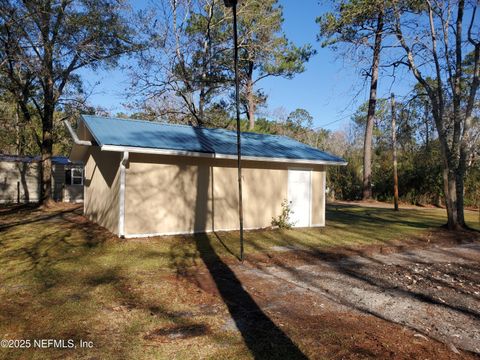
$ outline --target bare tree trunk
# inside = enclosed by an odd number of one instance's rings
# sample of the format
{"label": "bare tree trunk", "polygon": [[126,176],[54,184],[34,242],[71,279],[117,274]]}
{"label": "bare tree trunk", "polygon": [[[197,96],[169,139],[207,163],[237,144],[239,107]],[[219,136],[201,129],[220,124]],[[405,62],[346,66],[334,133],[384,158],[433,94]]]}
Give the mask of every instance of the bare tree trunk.
{"label": "bare tree trunk", "polygon": [[455,48],[456,65],[453,83],[453,104],[454,126],[454,130],[452,148],[454,152],[456,161],[455,181],[456,207],[458,227],[465,227],[464,212],[464,203],[463,199],[464,193],[464,178],[466,170],[466,154],[463,140],[469,125],[464,121],[464,128],[462,132],[462,111],[461,107],[462,87],[461,80],[463,75],[462,56],[462,36],[461,34],[463,26],[464,7],[465,5],[464,0],[459,0],[456,25]]}
{"label": "bare tree trunk", "polygon": [[204,126],[205,122],[204,114],[205,98],[205,92],[203,86],[202,88],[199,95],[199,100],[198,115],[198,119],[197,119],[199,127],[200,126]]}
{"label": "bare tree trunk", "polygon": [[254,94],[253,75],[253,62],[249,62],[249,68],[247,76],[248,76],[246,86],[246,93],[247,103],[248,109],[247,114],[249,122],[249,130],[253,130],[255,125],[255,108],[256,106]]}
{"label": "bare tree trunk", "polygon": [[448,229],[455,230],[459,228],[457,206],[457,190],[456,179],[457,181],[456,170],[454,164],[455,162],[452,154],[449,148],[448,141],[443,130],[441,123],[443,116],[442,117],[443,110],[439,109],[434,103],[432,107],[436,124],[438,129],[440,148],[442,156],[444,195],[448,221],[447,224]]}
{"label": "bare tree trunk", "polygon": [[452,230],[456,230],[461,227],[458,221],[457,194],[456,176],[455,171],[451,169],[447,166],[444,170],[444,186],[446,189],[445,195],[445,199],[447,210],[447,216],[448,220],[447,225],[448,229]]}
{"label": "bare tree trunk", "polygon": [[202,74],[201,77],[202,79],[200,88],[198,114],[198,121],[200,126],[204,126],[206,122],[205,115],[205,106],[207,95],[208,90],[206,90],[208,80],[209,64],[210,59],[211,55],[211,23],[213,15],[213,10],[214,2],[210,3],[207,3],[208,9],[208,18],[207,27],[203,44]]}
{"label": "bare tree trunk", "polygon": [[[447,208],[448,221],[447,226],[451,231],[465,227],[463,203],[464,179],[466,169],[467,147],[466,145],[471,124],[471,118],[480,81],[480,43],[472,37],[472,30],[475,20],[476,4],[471,13],[471,20],[467,32],[468,41],[475,47],[474,56],[474,66],[473,77],[470,85],[465,114],[462,110],[461,99],[468,81],[463,82],[463,64],[462,47],[465,43],[462,38],[464,36],[463,21],[465,0],[458,0],[458,10],[454,34],[455,38],[455,52],[446,51],[445,61],[448,69],[448,82],[453,99],[453,128],[446,123],[445,87],[442,78],[442,68],[437,49],[437,37],[434,16],[440,17],[443,23],[449,20],[442,18],[443,13],[435,12],[430,1],[426,2],[428,10],[430,30],[432,63],[435,65],[436,83],[433,87],[422,74],[415,63],[414,52],[405,40],[401,27],[399,7],[394,6],[396,36],[406,53],[409,67],[415,77],[427,93],[431,103],[433,116],[438,135],[442,157],[445,204]],[[444,31],[443,45],[448,48],[448,32]],[[455,69],[454,74],[451,69]]]}
{"label": "bare tree trunk", "polygon": [[458,223],[459,227],[466,228],[464,213],[464,184],[465,170],[465,166],[460,164],[456,177],[456,191],[457,203],[456,203]]}
{"label": "bare tree trunk", "polygon": [[46,117],[43,122],[43,131],[41,153],[42,153],[41,170],[41,178],[42,182],[41,187],[41,204],[48,204],[52,199],[52,183],[51,179],[52,167],[53,136],[53,111],[45,114]]}
{"label": "bare tree trunk", "polygon": [[364,149],[363,174],[363,199],[367,200],[372,198],[372,183],[371,185],[372,169],[371,165],[372,161],[372,145],[373,129],[376,105],[377,98],[378,76],[382,39],[382,35],[384,22],[383,17],[383,10],[379,12],[375,37],[373,56],[373,60],[371,70],[371,78],[369,102],[368,108],[366,130],[365,128]]}
{"label": "bare tree trunk", "polygon": [[[255,102],[252,91],[251,90],[247,90],[248,94],[247,93],[248,109],[249,129],[249,130],[253,130],[255,125]],[[250,80],[248,85],[247,83],[247,89],[248,87],[252,87]]]}
{"label": "bare tree trunk", "polygon": [[16,152],[19,156],[23,154],[23,137],[22,130],[23,130],[20,123],[18,105],[16,106],[15,115],[15,133],[16,137],[15,142]]}
{"label": "bare tree trunk", "polygon": [[43,114],[41,114],[42,122],[42,134],[41,153],[42,157],[41,162],[41,205],[48,205],[52,200],[52,183],[51,179],[52,167],[53,137],[53,126],[54,110],[55,106],[54,101],[53,79],[50,77],[46,77],[44,81],[45,85]]}
{"label": "bare tree trunk", "polygon": [[426,149],[428,152],[429,148],[429,129],[428,116],[429,112],[428,105],[425,105],[424,119],[425,121],[425,137],[426,135],[425,141]]}

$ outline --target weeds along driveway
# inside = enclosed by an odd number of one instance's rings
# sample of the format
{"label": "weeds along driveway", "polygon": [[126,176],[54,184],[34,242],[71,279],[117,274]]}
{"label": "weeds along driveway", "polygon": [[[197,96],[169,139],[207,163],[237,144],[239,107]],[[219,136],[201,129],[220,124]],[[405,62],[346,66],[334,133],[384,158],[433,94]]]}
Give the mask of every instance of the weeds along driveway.
{"label": "weeds along driveway", "polygon": [[[452,355],[459,354],[458,348],[480,355],[480,244],[476,242],[454,246],[437,246],[388,254],[375,253],[367,255],[356,255],[327,260],[308,253],[287,249],[283,255],[273,257],[266,262],[252,262],[234,266],[235,271],[242,282],[255,292],[269,310],[278,313],[298,312],[295,317],[315,319],[315,315],[330,313],[346,319],[367,314],[379,319],[404,326],[412,331],[408,343],[429,342],[435,339],[447,345]],[[359,330],[359,347],[367,340],[361,333],[366,331],[375,334],[375,326],[388,329],[384,321],[373,326],[370,316],[362,318]],[[373,355],[389,357],[387,349]],[[405,329],[390,334],[397,337],[400,332],[406,335]],[[304,323],[304,329],[312,329],[312,324]]]}

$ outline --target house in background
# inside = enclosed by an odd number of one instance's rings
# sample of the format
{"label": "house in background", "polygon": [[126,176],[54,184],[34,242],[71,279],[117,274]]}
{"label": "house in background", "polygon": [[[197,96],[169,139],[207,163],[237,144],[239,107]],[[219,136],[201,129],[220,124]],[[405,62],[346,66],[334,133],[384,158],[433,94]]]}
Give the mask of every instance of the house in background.
{"label": "house in background", "polygon": [[[40,198],[40,157],[8,155],[0,155],[0,203],[21,203],[38,202]],[[67,157],[59,156],[54,156],[52,159],[52,192],[54,201],[75,202],[83,202],[83,166],[81,162],[72,162]]]}
{"label": "house in background", "polygon": [[[85,165],[84,211],[86,216],[120,236],[127,237],[136,237],[238,229],[238,210],[236,132],[219,129],[212,129],[135,120],[91,116],[83,115],[79,121],[76,133],[67,122],[74,143],[70,157],[71,161],[82,161]],[[242,132],[242,166],[244,225],[245,229],[265,228],[271,225],[272,218],[278,216],[282,210],[281,204],[285,200],[291,201],[292,219],[297,227],[325,226],[325,192],[326,170],[328,165],[346,165],[344,160],[286,137]]]}

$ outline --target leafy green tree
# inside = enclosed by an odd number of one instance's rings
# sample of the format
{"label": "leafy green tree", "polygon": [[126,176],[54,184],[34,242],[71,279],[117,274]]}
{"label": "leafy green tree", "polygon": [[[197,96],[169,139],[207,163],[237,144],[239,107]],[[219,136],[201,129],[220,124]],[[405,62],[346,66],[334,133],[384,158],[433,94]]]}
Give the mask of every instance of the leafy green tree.
{"label": "leafy green tree", "polygon": [[305,70],[305,64],[315,52],[310,45],[298,46],[288,40],[282,29],[283,21],[283,10],[276,0],[245,0],[240,3],[238,15],[239,25],[240,70],[243,92],[242,99],[249,122],[249,129],[253,129],[255,122],[255,112],[259,104],[266,102],[266,95],[257,89],[258,83],[265,78],[274,76],[278,77],[291,78]]}
{"label": "leafy green tree", "polygon": [[290,113],[287,118],[287,126],[291,127],[292,129],[307,128],[311,128],[313,124],[313,117],[308,111],[304,109],[298,108]]}
{"label": "leafy green tree", "polygon": [[11,154],[22,154],[25,142],[23,134],[24,134],[23,127],[17,112],[16,104],[8,94],[3,94],[0,98],[0,153]]}
{"label": "leafy green tree", "polygon": [[42,186],[41,197],[43,204],[51,201],[51,160],[54,141],[54,131],[55,125],[54,116],[56,109],[82,89],[78,70],[85,67],[96,68],[102,64],[115,65],[118,57],[137,48],[131,41],[132,29],[123,14],[126,9],[121,1],[109,0],[90,1],[86,0],[44,0],[34,1],[0,0],[0,87],[10,94],[18,106],[25,122],[30,123],[37,116],[41,122],[40,145],[42,160]]}

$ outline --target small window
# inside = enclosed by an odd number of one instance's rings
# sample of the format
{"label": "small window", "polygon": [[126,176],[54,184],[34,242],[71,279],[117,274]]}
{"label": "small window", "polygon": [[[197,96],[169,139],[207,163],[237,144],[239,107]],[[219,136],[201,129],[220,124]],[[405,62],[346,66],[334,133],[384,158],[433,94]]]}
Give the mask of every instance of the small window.
{"label": "small window", "polygon": [[68,185],[83,185],[83,169],[81,168],[74,168],[70,169],[67,169],[65,173],[65,184]]}
{"label": "small window", "polygon": [[83,170],[80,168],[73,168],[72,171],[72,184],[77,185],[82,185],[83,183]]}

